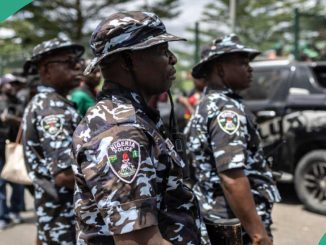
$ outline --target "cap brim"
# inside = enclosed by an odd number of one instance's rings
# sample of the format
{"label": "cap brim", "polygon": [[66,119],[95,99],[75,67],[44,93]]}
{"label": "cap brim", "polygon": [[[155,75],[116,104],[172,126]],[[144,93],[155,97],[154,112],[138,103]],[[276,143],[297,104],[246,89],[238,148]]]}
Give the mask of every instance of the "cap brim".
{"label": "cap brim", "polygon": [[45,52],[35,56],[36,57],[32,57],[30,61],[35,64],[36,64],[40,61],[39,60],[46,56],[58,51],[67,49],[74,50],[76,55],[79,57],[82,56],[85,50],[85,49],[82,45],[76,44],[69,44],[67,45],[58,47],[54,49],[51,49]]}
{"label": "cap brim", "polygon": [[204,68],[205,64],[206,64],[212,60],[216,59],[228,54],[237,53],[244,53],[249,55],[249,60],[251,61],[260,54],[262,53],[257,50],[248,48],[244,48],[246,49],[236,50],[234,50],[227,53],[218,53],[209,57],[204,60],[202,60],[198,63],[192,68],[192,75],[195,79],[199,79],[204,77]]}
{"label": "cap brim", "polygon": [[140,50],[144,49],[163,43],[174,41],[188,41],[184,38],[178,37],[174,35],[168,33],[164,33],[154,37],[150,38],[144,42],[127,47],[122,47],[107,53],[99,57],[94,58],[86,68],[84,72],[84,75],[88,75],[94,71],[96,67],[103,59],[109,55],[127,50]]}

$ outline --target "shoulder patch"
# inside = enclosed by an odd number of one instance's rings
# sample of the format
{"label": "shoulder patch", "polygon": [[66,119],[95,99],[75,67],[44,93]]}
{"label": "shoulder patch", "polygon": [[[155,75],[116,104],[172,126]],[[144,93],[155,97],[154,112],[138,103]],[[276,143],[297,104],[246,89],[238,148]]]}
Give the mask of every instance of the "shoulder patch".
{"label": "shoulder patch", "polygon": [[126,183],[132,183],[135,179],[140,168],[140,147],[139,143],[134,140],[130,139],[120,139],[113,142],[108,148],[108,161],[111,168],[114,174],[121,180]]}
{"label": "shoulder patch", "polygon": [[234,134],[239,128],[240,124],[239,120],[239,116],[236,112],[228,110],[224,110],[218,115],[217,120],[220,127],[223,131],[230,135]]}
{"label": "shoulder patch", "polygon": [[46,133],[52,136],[56,136],[57,135],[62,131],[63,125],[62,119],[57,115],[47,115],[49,116],[45,116],[41,121],[41,126],[45,133]]}

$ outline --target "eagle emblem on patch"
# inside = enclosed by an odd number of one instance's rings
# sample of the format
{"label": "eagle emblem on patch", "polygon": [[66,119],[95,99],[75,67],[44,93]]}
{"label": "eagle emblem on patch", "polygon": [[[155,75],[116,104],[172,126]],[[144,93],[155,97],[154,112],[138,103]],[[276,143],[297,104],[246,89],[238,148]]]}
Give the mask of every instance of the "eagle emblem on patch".
{"label": "eagle emblem on patch", "polygon": [[41,122],[41,127],[43,128],[44,132],[52,136],[55,136],[61,132],[62,130],[63,125],[62,120],[58,115],[50,115],[45,117],[44,117]]}
{"label": "eagle emblem on patch", "polygon": [[236,112],[228,110],[224,110],[218,115],[217,120],[220,127],[223,131],[230,135],[234,134],[238,129],[240,125],[239,119],[239,115]]}
{"label": "eagle emblem on patch", "polygon": [[124,182],[128,183],[132,183],[136,177],[140,167],[140,147],[139,143],[134,140],[128,139],[120,139],[113,142],[108,148],[108,161],[113,172],[118,178]]}

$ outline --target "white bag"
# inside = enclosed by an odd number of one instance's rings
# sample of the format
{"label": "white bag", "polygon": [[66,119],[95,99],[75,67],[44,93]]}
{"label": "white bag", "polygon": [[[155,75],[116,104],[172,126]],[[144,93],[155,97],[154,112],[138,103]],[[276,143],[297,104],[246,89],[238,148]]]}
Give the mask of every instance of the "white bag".
{"label": "white bag", "polygon": [[19,184],[30,185],[32,184],[32,182],[28,175],[27,169],[25,163],[23,151],[23,147],[20,143],[22,131],[21,126],[17,135],[16,142],[10,142],[6,144],[5,154],[6,156],[6,160],[5,164],[1,173],[1,178],[2,178],[8,181]]}

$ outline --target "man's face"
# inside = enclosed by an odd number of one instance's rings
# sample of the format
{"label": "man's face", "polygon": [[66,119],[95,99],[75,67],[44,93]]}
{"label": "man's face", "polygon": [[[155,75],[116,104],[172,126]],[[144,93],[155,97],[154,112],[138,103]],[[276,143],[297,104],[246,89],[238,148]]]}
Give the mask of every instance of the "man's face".
{"label": "man's face", "polygon": [[249,64],[250,61],[248,55],[241,53],[236,53],[230,55],[221,61],[220,65],[223,67],[224,79],[224,84],[235,90],[243,90],[249,87],[252,80],[252,69]]}
{"label": "man's face", "polygon": [[39,68],[42,79],[47,84],[52,86],[56,89],[60,91],[68,91],[79,85],[82,73],[81,69],[82,65],[81,66],[81,61],[78,56],[76,56],[74,52],[69,50],[61,50],[44,58],[40,63]]}
{"label": "man's face", "polygon": [[171,86],[172,82],[175,78],[176,71],[174,65],[178,62],[175,56],[169,49],[167,43],[163,43],[146,49],[132,52],[132,63],[135,74],[141,90],[148,95],[152,95],[159,94],[168,90]]}

